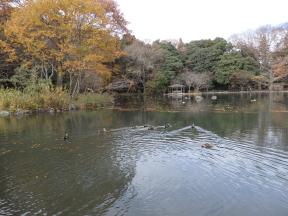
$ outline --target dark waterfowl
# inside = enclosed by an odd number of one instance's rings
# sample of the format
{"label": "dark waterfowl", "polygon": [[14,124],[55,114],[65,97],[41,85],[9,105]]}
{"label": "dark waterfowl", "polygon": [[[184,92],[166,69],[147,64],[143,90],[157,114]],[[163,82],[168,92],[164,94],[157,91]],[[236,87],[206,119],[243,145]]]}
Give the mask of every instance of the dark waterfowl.
{"label": "dark waterfowl", "polygon": [[65,131],[65,134],[63,139],[65,140],[69,140],[69,135],[67,131]]}
{"label": "dark waterfowl", "polygon": [[149,125],[148,130],[155,130],[155,127],[151,126],[150,127]]}
{"label": "dark waterfowl", "polygon": [[165,129],[172,127],[172,125],[168,123],[167,122],[164,126]]}
{"label": "dark waterfowl", "polygon": [[161,126],[149,126],[148,129],[149,130],[166,129],[172,127],[169,123],[165,123],[165,125]]}
{"label": "dark waterfowl", "polygon": [[164,125],[160,126],[145,125],[141,126],[134,126],[130,128],[134,129],[141,129],[150,130],[165,129],[172,127],[169,123],[165,123]]}
{"label": "dark waterfowl", "polygon": [[209,143],[206,143],[201,145],[202,148],[211,149],[215,146],[214,145]]}

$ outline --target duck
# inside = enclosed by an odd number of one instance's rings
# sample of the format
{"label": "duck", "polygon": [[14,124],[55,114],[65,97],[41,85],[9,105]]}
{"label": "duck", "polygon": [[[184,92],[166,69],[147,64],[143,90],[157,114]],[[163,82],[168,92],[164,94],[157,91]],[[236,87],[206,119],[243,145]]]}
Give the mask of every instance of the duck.
{"label": "duck", "polygon": [[165,123],[164,128],[166,129],[172,127],[172,125],[168,123]]}
{"label": "duck", "polygon": [[150,126],[149,125],[148,130],[154,130],[156,129],[152,126]]}
{"label": "duck", "polygon": [[69,135],[67,131],[65,131],[64,138],[62,139],[67,140],[69,139]]}
{"label": "duck", "polygon": [[102,134],[109,132],[106,128],[100,128],[102,129],[98,129],[97,131],[99,135]]}
{"label": "duck", "polygon": [[191,128],[194,129],[195,128],[195,124],[193,123],[192,122]]}
{"label": "duck", "polygon": [[214,145],[209,143],[206,143],[201,145],[202,148],[211,149],[215,146]]}

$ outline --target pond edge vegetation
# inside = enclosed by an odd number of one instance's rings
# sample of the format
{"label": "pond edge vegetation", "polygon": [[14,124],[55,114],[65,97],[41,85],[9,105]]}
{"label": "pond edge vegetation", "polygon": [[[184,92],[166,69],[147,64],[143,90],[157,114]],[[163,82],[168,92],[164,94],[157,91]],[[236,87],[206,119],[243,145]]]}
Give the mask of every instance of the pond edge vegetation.
{"label": "pond edge vegetation", "polygon": [[61,1],[49,0],[24,1],[14,0],[3,0],[0,5],[0,110],[7,110],[14,113],[20,112],[43,111],[53,112],[80,109],[91,109],[113,106],[113,93],[138,93],[146,95],[161,95],[169,93],[169,86],[182,85],[181,93],[188,94],[198,94],[202,92],[253,91],[282,91],[287,89],[288,67],[288,23],[275,26],[263,26],[257,29],[231,36],[228,41],[222,38],[198,40],[185,43],[181,40],[159,40],[149,43],[138,40],[127,28],[127,23],[117,4],[114,0],[65,0]]}

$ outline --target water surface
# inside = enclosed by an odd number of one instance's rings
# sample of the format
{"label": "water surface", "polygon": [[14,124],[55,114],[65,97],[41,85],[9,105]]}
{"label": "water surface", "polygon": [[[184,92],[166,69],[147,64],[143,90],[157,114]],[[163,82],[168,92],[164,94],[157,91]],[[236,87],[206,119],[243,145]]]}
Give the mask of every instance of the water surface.
{"label": "water surface", "polygon": [[[204,100],[198,104],[193,97],[161,98],[120,97],[116,101],[117,110],[106,110],[0,118],[0,215],[140,215],[190,215],[265,216],[288,216],[288,94],[278,94],[248,94],[218,95],[218,101],[212,101],[209,95],[204,96]],[[168,122],[173,126],[168,129],[149,130],[135,125],[163,125]],[[63,137],[66,129],[71,137],[69,142],[64,142]],[[203,143],[210,143],[215,146],[211,149],[200,148]],[[196,128],[189,127],[194,122]],[[105,127],[109,132],[102,132]]]}

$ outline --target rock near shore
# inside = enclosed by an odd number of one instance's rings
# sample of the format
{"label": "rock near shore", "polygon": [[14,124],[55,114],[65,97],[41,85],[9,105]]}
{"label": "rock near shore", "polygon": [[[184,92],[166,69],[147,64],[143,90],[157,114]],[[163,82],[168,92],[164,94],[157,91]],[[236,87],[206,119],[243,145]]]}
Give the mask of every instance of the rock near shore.
{"label": "rock near shore", "polygon": [[10,112],[6,111],[0,111],[0,117],[6,117],[10,115]]}

